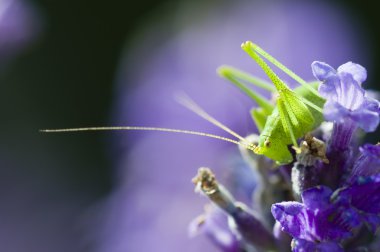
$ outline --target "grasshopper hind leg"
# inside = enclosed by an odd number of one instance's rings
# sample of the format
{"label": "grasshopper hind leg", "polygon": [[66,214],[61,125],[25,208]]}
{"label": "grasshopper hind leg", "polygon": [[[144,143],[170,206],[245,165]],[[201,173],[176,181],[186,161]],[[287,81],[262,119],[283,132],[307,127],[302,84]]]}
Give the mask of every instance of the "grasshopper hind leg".
{"label": "grasshopper hind leg", "polygon": [[277,101],[279,114],[280,114],[281,122],[283,126],[285,132],[290,135],[291,140],[293,145],[298,148],[298,144],[294,133],[292,124],[291,123],[291,118],[289,118],[289,114],[287,112],[286,107],[282,98],[280,96]]}

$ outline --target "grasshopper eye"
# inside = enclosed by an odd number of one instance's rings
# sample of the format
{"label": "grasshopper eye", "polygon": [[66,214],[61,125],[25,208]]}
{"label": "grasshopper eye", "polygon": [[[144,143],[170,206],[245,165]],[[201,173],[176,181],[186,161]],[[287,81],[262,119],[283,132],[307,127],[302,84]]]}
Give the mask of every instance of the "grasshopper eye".
{"label": "grasshopper eye", "polygon": [[271,143],[267,138],[264,142],[265,147],[269,148],[271,144]]}

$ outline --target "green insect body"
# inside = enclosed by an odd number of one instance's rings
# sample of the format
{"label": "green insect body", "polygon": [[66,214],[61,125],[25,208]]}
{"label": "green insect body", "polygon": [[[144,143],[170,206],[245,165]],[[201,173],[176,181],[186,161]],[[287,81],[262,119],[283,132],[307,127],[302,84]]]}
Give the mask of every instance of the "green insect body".
{"label": "green insect body", "polygon": [[[284,130],[280,113],[278,108],[275,108],[271,115],[267,117],[264,127],[260,134],[258,145],[255,147],[254,152],[257,154],[261,154],[275,160],[279,163],[284,164],[291,162],[293,158],[288,148],[288,145],[292,144],[292,139],[290,134]],[[293,130],[295,138],[303,137],[308,132],[317,127],[323,120],[323,115],[320,113],[304,114],[305,120],[299,124],[299,127],[294,127]],[[317,105],[323,106],[325,100],[313,94],[303,87],[300,87],[294,90],[294,93],[298,95],[301,93],[305,99],[307,99]]]}
{"label": "green insect body", "polygon": [[[297,139],[316,128],[323,120],[322,110],[325,100],[317,94],[317,90],[319,83],[315,82],[311,83],[307,83],[284,66],[263,50],[251,42],[245,42],[242,47],[258,64],[265,72],[275,87],[264,84],[261,80],[258,86],[256,80],[249,78],[247,74],[230,67],[224,66],[219,69],[219,73],[237,86],[255,101],[260,107],[251,110],[252,116],[260,132],[259,142],[252,150],[257,154],[265,155],[280,164],[289,163],[294,159],[288,147],[290,144],[298,148]],[[302,86],[292,90],[280,79],[260,56],[260,55],[278,67],[302,85]],[[278,92],[275,106],[269,101],[250,89],[242,81],[248,82],[265,89]]]}

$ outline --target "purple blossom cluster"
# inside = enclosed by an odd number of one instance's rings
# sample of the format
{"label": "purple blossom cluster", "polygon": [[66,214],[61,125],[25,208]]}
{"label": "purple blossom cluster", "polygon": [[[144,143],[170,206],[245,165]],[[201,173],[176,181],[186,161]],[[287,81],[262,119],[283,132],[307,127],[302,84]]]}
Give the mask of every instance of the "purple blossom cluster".
{"label": "purple blossom cluster", "polygon": [[[290,164],[274,167],[272,162],[264,157],[255,155],[243,150],[242,154],[252,170],[251,183],[256,185],[253,191],[250,187],[251,199],[244,203],[238,202],[226,188],[218,182],[210,169],[201,167],[194,181],[200,191],[213,202],[206,208],[206,212],[191,223],[191,234],[205,233],[223,251],[229,252],[238,251],[293,251],[297,252],[312,251],[380,251],[379,229],[380,225],[380,144],[361,144],[364,133],[375,131],[379,123],[380,104],[371,91],[367,92],[361,87],[367,76],[366,68],[351,62],[343,64],[336,70],[326,63],[315,61],[312,65],[312,71],[316,79],[320,82],[318,93],[326,100],[323,110],[325,121],[315,130],[301,139],[301,152],[295,153],[294,161]],[[230,185],[231,192],[236,190]]]}

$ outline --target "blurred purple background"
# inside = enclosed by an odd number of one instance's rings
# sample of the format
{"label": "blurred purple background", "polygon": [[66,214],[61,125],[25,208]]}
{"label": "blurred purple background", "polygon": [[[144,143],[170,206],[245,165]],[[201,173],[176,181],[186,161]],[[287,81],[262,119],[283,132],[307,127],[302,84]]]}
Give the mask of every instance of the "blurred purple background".
{"label": "blurred purple background", "polygon": [[11,58],[17,53],[28,46],[38,35],[41,28],[40,16],[32,5],[28,1],[18,0],[2,0],[0,3],[0,68]]}

